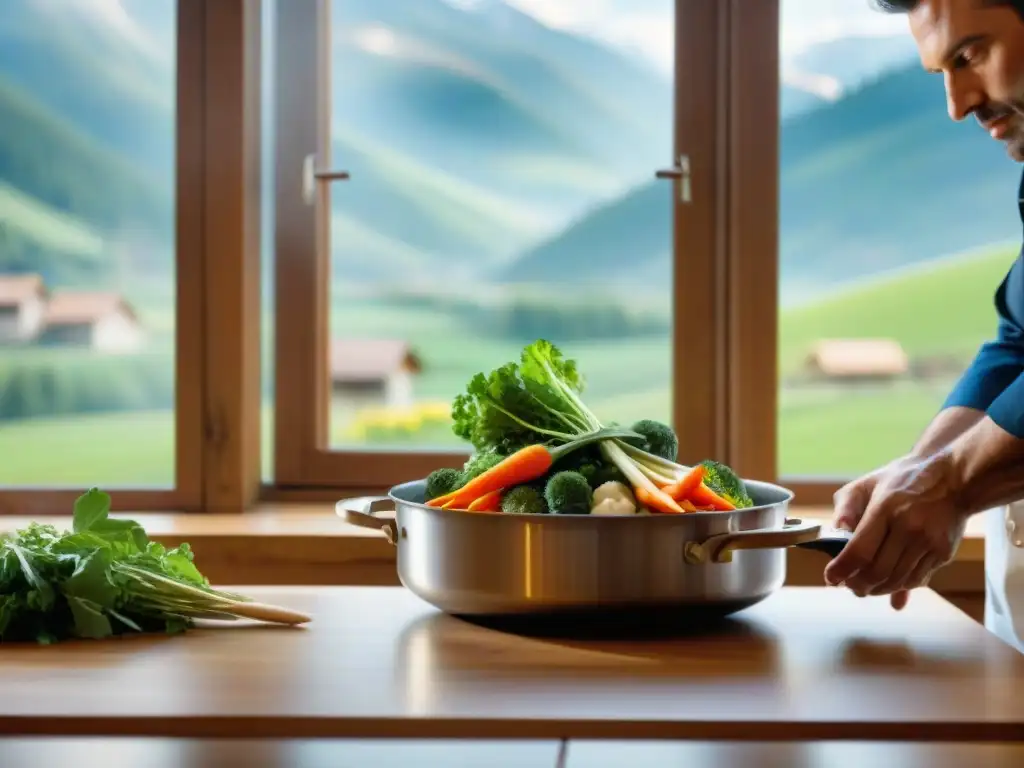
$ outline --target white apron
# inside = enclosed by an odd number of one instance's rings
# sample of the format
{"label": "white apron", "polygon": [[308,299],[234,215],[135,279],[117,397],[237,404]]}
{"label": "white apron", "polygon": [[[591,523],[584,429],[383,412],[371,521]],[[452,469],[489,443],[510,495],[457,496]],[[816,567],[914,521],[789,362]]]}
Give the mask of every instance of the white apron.
{"label": "white apron", "polygon": [[985,627],[1005,642],[1024,653],[1024,502],[1016,502],[1008,506],[993,509],[983,513],[986,517],[985,534],[985,566],[986,582]]}

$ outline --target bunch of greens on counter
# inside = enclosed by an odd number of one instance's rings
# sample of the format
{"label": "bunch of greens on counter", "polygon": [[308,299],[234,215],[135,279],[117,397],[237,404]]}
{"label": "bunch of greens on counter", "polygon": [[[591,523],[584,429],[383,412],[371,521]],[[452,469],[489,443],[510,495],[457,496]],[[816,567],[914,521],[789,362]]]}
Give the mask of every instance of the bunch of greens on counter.
{"label": "bunch of greens on counter", "polygon": [[474,453],[462,469],[440,468],[428,475],[425,500],[429,506],[470,511],[518,514],[587,514],[682,513],[698,511],[728,511],[753,505],[743,481],[726,464],[708,459],[691,467],[678,463],[679,438],[670,426],[653,419],[641,419],[626,429],[602,422],[583,400],[584,379],[574,360],[566,359],[554,344],[540,339],[523,348],[519,361],[511,361],[489,372],[475,374],[452,405],[453,433],[473,445]]}
{"label": "bunch of greens on counter", "polygon": [[142,526],[133,520],[109,518],[110,496],[93,488],[78,498],[74,505],[73,530],[61,532],[51,525],[36,523],[0,536],[0,642],[34,641],[47,644],[74,638],[103,638],[128,633],[151,632],[179,633],[199,618],[226,620],[245,618],[288,624],[308,623],[309,617],[281,608],[256,603],[243,596],[215,590],[193,563],[193,553],[187,543],[170,549],[150,540]]}

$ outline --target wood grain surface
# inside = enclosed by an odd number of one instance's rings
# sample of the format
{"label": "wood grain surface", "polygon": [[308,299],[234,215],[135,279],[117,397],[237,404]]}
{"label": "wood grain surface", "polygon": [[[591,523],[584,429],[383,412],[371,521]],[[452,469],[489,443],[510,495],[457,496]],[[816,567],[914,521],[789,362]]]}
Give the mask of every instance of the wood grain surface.
{"label": "wood grain surface", "polygon": [[589,739],[816,740],[843,739],[933,741],[1024,740],[1024,658],[932,592],[918,591],[905,611],[893,612],[885,599],[859,599],[842,589],[788,588],[721,625],[653,630],[618,624],[603,629],[577,627],[557,633],[513,634],[441,614],[402,588],[248,588],[255,598],[300,609],[316,617],[306,629],[286,629],[237,625],[197,630],[183,636],[72,643],[50,647],[6,646],[0,649],[0,668],[5,694],[0,703],[0,732],[9,735],[89,735],[272,738],[345,737]]}

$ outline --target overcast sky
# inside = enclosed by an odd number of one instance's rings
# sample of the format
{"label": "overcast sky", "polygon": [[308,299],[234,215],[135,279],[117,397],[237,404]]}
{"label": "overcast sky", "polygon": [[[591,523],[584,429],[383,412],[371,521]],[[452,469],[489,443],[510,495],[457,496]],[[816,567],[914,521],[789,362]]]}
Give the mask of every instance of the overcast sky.
{"label": "overcast sky", "polygon": [[[671,71],[673,54],[672,23],[674,12],[674,0],[506,0],[511,4],[538,17],[549,25],[584,33],[638,50],[648,50],[655,64],[665,72]],[[834,39],[839,36],[886,36],[906,34],[906,18],[880,13],[871,7],[868,0],[781,0],[782,13],[781,30],[782,55],[785,60],[796,56],[809,45]]]}
{"label": "overcast sky", "polygon": [[[674,0],[504,0],[551,26],[585,34],[646,55],[658,69],[669,75],[672,69]],[[872,9],[869,0],[780,0],[782,10],[781,35],[783,65],[811,45],[828,41],[840,36],[880,36],[907,35],[905,17],[881,13]],[[174,0],[36,0],[56,7],[75,8],[88,12],[144,50],[155,48],[147,35],[132,17],[131,12],[139,10],[139,2],[166,4]],[[447,0],[453,4],[471,5],[482,0]]]}

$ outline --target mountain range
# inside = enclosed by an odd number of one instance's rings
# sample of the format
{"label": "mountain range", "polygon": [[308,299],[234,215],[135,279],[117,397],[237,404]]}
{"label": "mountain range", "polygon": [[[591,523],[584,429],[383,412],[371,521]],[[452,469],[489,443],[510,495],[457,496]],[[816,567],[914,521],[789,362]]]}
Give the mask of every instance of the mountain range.
{"label": "mountain range", "polygon": [[[459,276],[470,285],[532,284],[627,283],[664,286],[669,271],[670,185],[653,180],[653,170],[671,162],[672,85],[653,65],[593,38],[556,30],[498,0],[462,6],[441,0],[337,0],[332,22],[332,164],[353,174],[334,190],[332,264],[339,279],[350,284],[394,283],[397,275],[426,281]],[[42,270],[53,283],[110,278],[112,252],[132,251],[136,268],[157,274],[170,268],[173,239],[173,3],[166,0],[3,0],[0,37],[0,271]],[[955,125],[944,116],[941,80],[924,74],[902,43],[842,39],[812,47],[791,63],[791,71],[839,84],[833,99],[797,87],[802,78],[787,77],[782,93],[781,238],[783,296],[795,296],[972,246],[1020,236],[1015,199],[1018,170],[974,125]]]}

